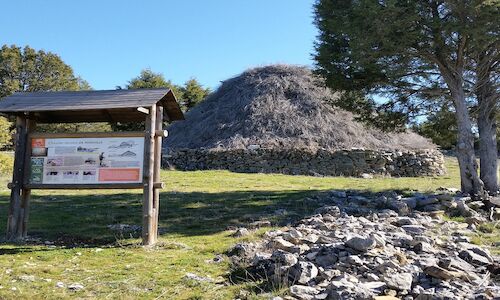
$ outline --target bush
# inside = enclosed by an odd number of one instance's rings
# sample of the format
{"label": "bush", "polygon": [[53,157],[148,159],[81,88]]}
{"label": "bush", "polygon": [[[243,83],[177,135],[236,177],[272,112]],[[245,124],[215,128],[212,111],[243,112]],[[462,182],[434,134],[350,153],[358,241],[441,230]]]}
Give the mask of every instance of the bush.
{"label": "bush", "polygon": [[12,124],[9,120],[4,117],[0,117],[0,148],[1,150],[10,149],[12,148]]}
{"label": "bush", "polygon": [[0,152],[0,175],[4,176],[9,175],[12,173],[13,167],[14,158],[12,153]]}

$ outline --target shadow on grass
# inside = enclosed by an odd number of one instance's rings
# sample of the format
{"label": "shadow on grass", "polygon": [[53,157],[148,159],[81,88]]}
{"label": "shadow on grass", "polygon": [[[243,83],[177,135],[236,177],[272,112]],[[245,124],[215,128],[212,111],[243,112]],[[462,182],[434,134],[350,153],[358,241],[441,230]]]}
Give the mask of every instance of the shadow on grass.
{"label": "shadow on grass", "polygon": [[[257,192],[240,191],[216,193],[194,192],[190,193],[168,192],[161,194],[159,231],[161,235],[170,235],[191,236],[213,234],[226,230],[233,226],[243,226],[256,220],[269,220],[274,225],[282,225],[296,220],[312,212],[317,207],[305,200],[309,196],[320,192],[314,190],[272,191]],[[140,230],[130,233],[117,233],[109,229],[107,225],[120,224],[141,225],[142,205],[142,194],[125,193],[98,195],[87,194],[73,195],[65,195],[61,194],[46,196],[34,195],[31,200],[28,232],[30,236],[38,239],[42,244],[46,241],[60,245],[71,247],[72,245],[95,246],[116,244],[125,238],[140,238]],[[0,224],[6,224],[8,205],[8,196],[0,196]],[[1,238],[5,235],[5,226],[0,231]],[[23,245],[13,244],[19,247]]]}

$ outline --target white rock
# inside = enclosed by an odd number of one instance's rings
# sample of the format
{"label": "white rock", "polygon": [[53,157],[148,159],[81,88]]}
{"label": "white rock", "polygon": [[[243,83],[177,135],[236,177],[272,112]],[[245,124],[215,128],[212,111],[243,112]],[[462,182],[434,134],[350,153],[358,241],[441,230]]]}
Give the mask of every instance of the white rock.
{"label": "white rock", "polygon": [[290,287],[290,293],[294,296],[298,298],[298,299],[311,300],[315,298],[315,295],[319,294],[320,291],[313,287],[301,285],[294,285]]}
{"label": "white rock", "polygon": [[31,282],[35,281],[35,276],[33,275],[23,275],[19,276],[19,278],[21,281]]}
{"label": "white rock", "polygon": [[384,276],[384,280],[388,287],[393,289],[403,291],[412,289],[411,288],[411,286],[413,281],[413,277],[411,273],[395,273],[393,274],[388,274]]}
{"label": "white rock", "polygon": [[295,265],[291,271],[291,275],[293,276],[295,281],[302,284],[306,284],[307,283],[318,275],[318,271],[317,267],[313,264],[309,262],[300,261],[299,263]]}
{"label": "white rock", "polygon": [[288,252],[292,252],[294,248],[295,245],[287,241],[280,237],[274,239],[269,242],[269,245],[271,248],[283,250]]}
{"label": "white rock", "polygon": [[346,241],[346,245],[356,250],[363,252],[365,252],[375,247],[376,246],[376,242],[373,238],[369,237],[357,236],[353,236],[355,237],[350,238]]}
{"label": "white rock", "polygon": [[70,290],[75,291],[77,291],[85,288],[84,287],[82,284],[78,283],[74,283],[68,286],[69,291]]}

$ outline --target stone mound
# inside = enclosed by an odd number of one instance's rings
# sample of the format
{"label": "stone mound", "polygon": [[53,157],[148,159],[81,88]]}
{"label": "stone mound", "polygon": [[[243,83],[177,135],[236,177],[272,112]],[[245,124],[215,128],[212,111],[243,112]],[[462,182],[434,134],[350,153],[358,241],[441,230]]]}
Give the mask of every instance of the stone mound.
{"label": "stone mound", "polygon": [[217,90],[208,96],[206,100],[186,114],[186,120],[172,124],[165,142],[166,148],[170,150],[183,149],[246,149],[254,147],[288,149],[303,149],[314,152],[319,149],[334,150],[357,148],[376,150],[411,150],[436,149],[435,145],[424,138],[410,131],[402,133],[386,133],[355,121],[351,113],[333,107],[328,103],[337,96],[330,90],[324,87],[322,80],[313,74],[311,70],[305,67],[285,65],[272,65],[248,70],[240,75],[223,82]]}

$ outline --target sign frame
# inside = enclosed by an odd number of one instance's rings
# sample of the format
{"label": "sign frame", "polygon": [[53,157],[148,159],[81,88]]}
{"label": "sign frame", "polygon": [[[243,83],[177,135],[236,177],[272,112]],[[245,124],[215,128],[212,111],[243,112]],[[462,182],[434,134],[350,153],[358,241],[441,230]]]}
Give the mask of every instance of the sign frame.
{"label": "sign frame", "polygon": [[[138,189],[143,188],[143,182],[131,183],[59,183],[61,184],[55,183],[33,183],[29,181],[32,173],[31,167],[31,163],[29,163],[28,170],[24,186],[30,189],[106,189]],[[135,132],[90,132],[68,133],[47,133],[35,132],[28,135],[28,145],[30,148],[27,155],[30,156],[31,149],[32,145],[31,141],[34,139],[54,139],[77,138],[98,138],[137,137],[144,138],[146,133],[134,131]],[[144,168],[144,165],[140,167]]]}
{"label": "sign frame", "polygon": [[[27,237],[27,231],[29,215],[29,206],[31,195],[31,190],[36,189],[143,189],[142,212],[142,245],[153,245],[157,242],[158,234],[159,201],[160,197],[159,189],[163,189],[164,185],[160,180],[160,172],[162,156],[162,138],[167,136],[167,131],[163,129],[164,106],[160,103],[147,107],[138,107],[137,111],[145,115],[145,132],[116,132],[48,133],[35,132],[37,117],[36,113],[25,112],[16,115],[15,153],[14,160],[14,166],[12,182],[7,185],[11,190],[6,235],[6,239],[10,241],[22,240]],[[143,173],[142,183],[109,183],[87,184],[33,184],[29,183],[31,172],[31,139],[37,137],[51,138],[106,137],[144,137]]]}

